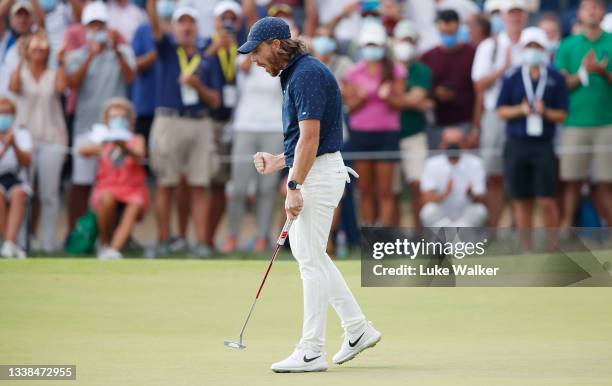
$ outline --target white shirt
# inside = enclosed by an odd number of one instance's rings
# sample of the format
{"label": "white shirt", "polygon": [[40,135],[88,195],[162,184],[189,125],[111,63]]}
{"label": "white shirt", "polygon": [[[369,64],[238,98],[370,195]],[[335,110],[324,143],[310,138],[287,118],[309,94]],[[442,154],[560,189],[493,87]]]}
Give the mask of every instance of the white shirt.
{"label": "white shirt", "polygon": [[[511,63],[513,67],[521,64],[521,47],[518,42],[513,44],[506,33],[502,32],[496,37],[490,37],[481,42],[477,48],[472,68],[472,80],[477,81],[489,75],[505,66],[508,47],[511,47]],[[501,90],[502,78],[500,77],[490,88],[485,91],[484,98],[484,105],[485,109],[491,111],[496,109],[497,101]]]}
{"label": "white shirt", "polygon": [[[319,22],[322,25],[329,23],[332,19],[339,15],[346,6],[351,3],[354,3],[355,0],[316,0]],[[334,32],[335,36],[338,40],[353,40],[358,34],[362,25],[362,19],[360,14],[357,11],[339,22]]]}
{"label": "white shirt", "polygon": [[473,195],[483,195],[486,191],[486,176],[483,162],[478,156],[467,153],[462,153],[457,164],[451,164],[445,154],[436,155],[428,158],[425,164],[421,180],[421,191],[434,191],[439,194],[445,193],[450,177],[453,181],[453,188],[450,194],[445,200],[440,203],[445,214],[454,221],[460,217],[468,205],[472,203],[467,194],[468,187],[470,188]]}
{"label": "white shirt", "polygon": [[[11,146],[0,159],[0,176],[7,173],[16,174],[20,174],[20,178],[25,177],[19,173],[24,170],[19,164],[14,150]],[[28,130],[21,128],[13,129],[14,137],[16,143],[20,150],[28,152],[32,152],[32,139]]]}
{"label": "white shirt", "polygon": [[108,12],[109,16],[108,27],[116,30],[120,32],[126,40],[127,44],[131,44],[134,34],[139,26],[148,20],[146,13],[140,8],[134,4],[130,3],[123,7],[119,6],[114,0],[108,4]]}
{"label": "white shirt", "polygon": [[180,0],[179,3],[181,5],[188,5],[198,10],[199,15],[198,22],[198,31],[200,36],[204,38],[211,37],[214,31],[214,23],[215,19],[214,14],[214,9],[218,2],[222,0]]}
{"label": "white shirt", "polygon": [[[282,91],[279,78],[270,76],[263,68],[252,64],[249,70],[246,74],[239,70],[237,79],[239,92],[239,99],[235,111],[233,126],[235,131],[262,132],[282,132]],[[244,55],[240,58],[244,61]]]}
{"label": "white shirt", "polygon": [[434,0],[406,0],[404,6],[404,17],[412,22],[419,33],[419,38],[417,50],[419,53],[423,53],[439,45],[440,43],[440,36],[435,24],[435,20],[437,11],[437,7]]}
{"label": "white shirt", "polygon": [[15,95],[9,89],[10,77],[17,67],[19,62],[19,54],[17,46],[18,46],[17,41],[7,50],[3,60],[0,64],[0,96],[4,96],[11,99],[15,99]]}

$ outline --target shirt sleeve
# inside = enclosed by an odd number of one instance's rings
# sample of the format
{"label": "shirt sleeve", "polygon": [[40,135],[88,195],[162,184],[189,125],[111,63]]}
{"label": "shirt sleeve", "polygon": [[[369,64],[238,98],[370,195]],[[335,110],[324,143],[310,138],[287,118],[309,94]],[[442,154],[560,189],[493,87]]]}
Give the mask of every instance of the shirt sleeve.
{"label": "shirt sleeve", "polygon": [[481,159],[475,156],[472,168],[470,172],[471,178],[471,189],[473,194],[478,195],[484,195],[486,192],[486,175],[483,163]]}
{"label": "shirt sleeve", "polygon": [[427,91],[431,91],[431,70],[426,65],[422,64],[421,66],[415,67],[414,76],[411,76],[409,80],[410,85],[414,87],[419,87],[424,89]]}
{"label": "shirt sleeve", "polygon": [[436,190],[437,186],[436,179],[437,174],[435,169],[435,165],[432,159],[428,159],[425,164],[422,175],[421,174],[420,186],[421,192],[425,192],[429,191]]}
{"label": "shirt sleeve", "polygon": [[15,137],[15,141],[20,150],[27,152],[31,151],[33,146],[32,141],[31,135],[30,135],[29,131],[28,131],[24,129],[16,129],[14,132]]}
{"label": "shirt sleeve", "polygon": [[563,40],[560,45],[558,49],[554,59],[555,59],[554,63],[555,67],[559,70],[564,70],[568,72],[569,74],[569,62],[567,57],[568,53],[568,51],[566,48],[566,40]]}
{"label": "shirt sleeve", "polygon": [[154,39],[151,28],[147,23],[138,28],[133,39],[132,44],[132,48],[136,56],[139,56],[147,54],[155,49]]}
{"label": "shirt sleeve", "polygon": [[316,73],[305,72],[298,74],[292,81],[290,93],[294,103],[298,121],[312,119],[321,120],[323,116],[327,100],[326,85],[324,79]]}
{"label": "shirt sleeve", "polygon": [[136,61],[135,57],[134,52],[130,46],[124,44],[120,44],[122,45],[119,45],[119,50],[122,56],[130,68],[134,69],[135,71],[136,67]]}
{"label": "shirt sleeve", "polygon": [[550,107],[561,110],[567,111],[569,104],[569,91],[565,79],[566,78],[559,73],[556,77],[555,87],[554,98],[552,105]]}
{"label": "shirt sleeve", "polygon": [[471,76],[473,81],[478,81],[492,72],[493,66],[493,62],[494,58],[492,58],[493,53],[491,51],[492,47],[490,43],[493,41],[487,40],[480,44],[477,48],[472,67]]}

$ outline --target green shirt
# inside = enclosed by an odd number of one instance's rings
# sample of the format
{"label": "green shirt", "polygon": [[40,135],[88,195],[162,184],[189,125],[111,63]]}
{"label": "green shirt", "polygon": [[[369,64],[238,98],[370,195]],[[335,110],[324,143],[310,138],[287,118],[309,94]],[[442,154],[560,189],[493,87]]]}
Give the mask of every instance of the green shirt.
{"label": "green shirt", "polygon": [[[573,127],[591,127],[604,126],[612,124],[612,84],[599,74],[589,73],[589,84],[585,87],[580,84],[570,92],[570,100],[568,114],[565,125]],[[592,49],[595,53],[597,61],[601,61],[605,57],[609,58],[607,70],[612,72],[612,34],[604,32],[596,41],[589,41],[584,34],[573,35],[563,40],[559,48],[555,62],[556,67],[572,75],[577,73],[585,56]]]}
{"label": "green shirt", "polygon": [[[420,62],[416,61],[410,64],[408,68],[408,74],[406,78],[406,91],[409,92],[414,87],[420,87],[429,92],[431,88],[431,71],[428,66]],[[402,138],[414,135],[424,131],[425,127],[425,116],[422,112],[415,110],[402,110],[400,117],[400,125],[401,129],[400,133]]]}

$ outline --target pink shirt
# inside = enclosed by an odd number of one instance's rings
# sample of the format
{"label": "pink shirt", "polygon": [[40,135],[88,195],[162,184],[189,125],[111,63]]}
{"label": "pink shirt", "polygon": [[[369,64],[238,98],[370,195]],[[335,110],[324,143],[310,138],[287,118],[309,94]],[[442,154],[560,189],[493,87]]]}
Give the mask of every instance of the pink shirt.
{"label": "pink shirt", "polygon": [[[365,103],[357,110],[350,114],[350,128],[355,131],[372,132],[399,131],[399,111],[395,110],[384,101],[379,98],[378,93],[379,88],[382,82],[382,66],[379,66],[378,74],[374,77],[368,73],[366,60],[362,60],[349,69],[343,79],[348,83],[363,88],[367,91],[367,97]],[[401,64],[394,63],[394,79],[406,79],[406,70]]]}

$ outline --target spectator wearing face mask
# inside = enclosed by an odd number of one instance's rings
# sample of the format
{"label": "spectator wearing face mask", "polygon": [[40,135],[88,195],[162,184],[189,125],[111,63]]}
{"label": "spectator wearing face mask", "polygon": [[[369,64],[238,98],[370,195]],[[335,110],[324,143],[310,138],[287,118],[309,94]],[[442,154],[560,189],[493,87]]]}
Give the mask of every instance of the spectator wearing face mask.
{"label": "spectator wearing face mask", "polygon": [[[378,221],[385,226],[392,226],[395,216],[394,196],[392,188],[396,159],[385,155],[377,157],[375,152],[397,152],[399,148],[399,100],[403,96],[406,71],[404,67],[394,62],[387,52],[387,35],[382,25],[372,23],[364,27],[359,36],[363,59],[348,70],[342,82],[342,94],[349,112],[350,142],[348,146],[351,151],[371,153],[353,162],[356,172],[362,177],[358,180],[358,188],[360,195],[360,209],[361,219],[364,224],[373,224]],[[376,206],[380,209],[376,213]]]}
{"label": "spectator wearing face mask", "polygon": [[407,75],[405,85],[405,92],[401,100],[400,131],[400,147],[402,154],[402,167],[405,178],[410,187],[411,195],[411,208],[415,227],[420,228],[420,181],[427,153],[427,137],[425,133],[425,112],[432,107],[432,101],[428,97],[431,90],[431,71],[426,65],[416,59],[416,49],[418,42],[418,33],[411,21],[403,20],[394,28],[394,41],[393,50],[395,59],[405,65],[407,69]]}
{"label": "spectator wearing face mask", "polygon": [[[0,19],[4,20],[8,19],[8,27],[4,31],[0,31],[0,96],[8,96],[14,99],[14,95],[9,91],[9,81],[12,74],[19,63],[20,53],[20,38],[25,37],[32,32],[35,25],[36,17],[32,3],[28,0],[17,0],[13,1],[0,1]],[[38,27],[43,27],[40,21]]]}
{"label": "spectator wearing face mask", "polygon": [[[534,203],[541,208],[543,225],[547,228],[556,228],[559,224],[559,211],[555,200],[556,162],[553,144],[556,125],[565,121],[568,102],[568,93],[565,80],[560,73],[548,65],[547,38],[543,30],[536,27],[529,27],[522,32],[520,41],[523,48],[522,57],[523,64],[504,79],[498,102],[498,115],[506,121],[506,140],[504,152],[504,169],[508,190],[511,196],[514,218],[518,230],[522,232],[529,231],[533,226]],[[531,243],[528,236],[523,239],[525,250],[531,250]]]}
{"label": "spectator wearing face mask", "polygon": [[103,116],[104,125],[95,129],[91,136],[94,143],[79,147],[79,152],[82,156],[99,158],[95,183],[91,197],[91,206],[96,213],[100,243],[97,254],[99,259],[122,259],[121,250],[129,238],[137,221],[144,216],[149,204],[149,197],[146,179],[146,172],[142,163],[146,156],[146,149],[144,136],[133,133],[135,114],[132,104],[125,98],[117,97],[105,102]]}
{"label": "spectator wearing face mask", "polygon": [[311,46],[314,56],[328,66],[336,78],[340,82],[344,77],[344,76],[353,63],[349,57],[337,53],[338,45],[337,41],[334,39],[332,30],[325,26],[322,26],[316,29],[315,35],[311,41]]}
{"label": "spectator wearing face mask", "polygon": [[[471,71],[472,80],[477,94],[482,96],[482,102],[475,106],[475,112],[470,135],[471,142],[479,143],[481,154],[487,173],[487,203],[489,214],[489,227],[494,228],[498,226],[504,206],[504,183],[502,153],[505,140],[504,122],[496,113],[497,102],[504,74],[514,66],[520,65],[522,48],[520,44],[520,35],[527,21],[527,9],[523,0],[505,0],[500,3],[486,3],[493,12],[491,17],[493,30],[498,31],[478,46]],[[502,29],[497,28],[497,20],[502,20]]]}
{"label": "spectator wearing face mask", "polygon": [[445,150],[446,154],[435,155],[427,159],[421,179],[421,194],[423,205],[420,215],[423,226],[428,227],[479,227],[485,224],[487,216],[487,209],[483,203],[485,198],[486,188],[485,174],[483,162],[478,156],[462,151],[465,145],[465,135],[462,128],[445,128],[441,136],[440,149]]}
{"label": "spectator wearing face mask", "polygon": [[171,199],[184,174],[189,190],[189,200],[197,241],[192,250],[193,256],[199,258],[211,256],[213,246],[206,244],[207,224],[206,193],[218,168],[218,161],[211,112],[221,107],[218,79],[211,76],[212,72],[210,60],[203,56],[203,47],[199,44],[197,22],[199,15],[196,9],[188,6],[178,6],[172,17],[172,33],[165,33],[161,28],[155,0],[148,0],[147,6],[157,50],[160,69],[157,81],[157,107],[151,134],[151,161],[157,179],[156,200],[156,216],[158,228],[158,243],[157,254],[163,255],[168,253],[170,234]]}
{"label": "spectator wearing face mask", "polygon": [[26,258],[26,253],[17,243],[17,236],[25,215],[26,197],[32,193],[27,181],[27,169],[31,164],[32,139],[27,129],[18,128],[15,123],[15,117],[17,112],[15,103],[9,99],[0,97],[0,234],[4,241],[0,250],[0,256],[7,258]]}
{"label": "spectator wearing face mask", "polygon": [[[612,110],[609,105],[612,98],[612,35],[602,30],[601,23],[605,13],[605,1],[595,0],[581,0],[578,12],[578,18],[582,27],[582,32],[563,40],[557,54],[555,64],[565,76],[570,93],[570,105],[561,140],[561,178],[566,184],[562,227],[571,227],[582,183],[591,177],[596,187],[596,199],[600,214],[610,226],[612,222],[612,154]],[[582,149],[579,153],[576,148]]]}
{"label": "spectator wearing face mask", "polygon": [[437,25],[441,35],[442,44],[425,53],[422,57],[422,62],[432,70],[432,95],[435,102],[435,127],[428,129],[428,141],[431,150],[439,147],[441,133],[444,127],[449,126],[461,127],[467,133],[473,118],[474,96],[474,90],[470,73],[474,59],[475,49],[471,45],[461,42],[458,35],[459,27],[459,16],[455,10],[443,10],[438,12]]}
{"label": "spectator wearing face mask", "polygon": [[[120,36],[117,32],[108,30],[107,25],[109,18],[106,5],[98,0],[88,4],[83,11],[82,22],[86,27],[86,45],[69,53],[66,58],[66,72],[69,85],[77,90],[77,101],[72,135],[73,139],[72,143],[77,147],[83,144],[94,123],[98,122],[102,112],[102,102],[116,96],[127,96],[128,86],[135,78],[135,61],[132,49],[127,45],[120,43]],[[89,193],[95,178],[96,161],[73,154],[72,183],[70,195],[69,224],[72,228],[77,218],[86,212]]]}
{"label": "spectator wearing face mask", "polygon": [[488,17],[490,22],[491,30],[491,35],[495,36],[501,33],[504,29],[504,22],[502,16],[502,10],[505,0],[486,0],[484,4],[484,12]]}
{"label": "spectator wearing face mask", "polygon": [[30,35],[24,40],[21,60],[11,77],[10,89],[17,97],[18,110],[17,121],[19,126],[28,128],[33,138],[34,145],[33,152],[36,200],[34,201],[31,228],[32,234],[36,234],[38,215],[42,216],[42,242],[40,246],[45,253],[56,251],[56,234],[60,205],[60,180],[68,143],[66,126],[61,106],[60,98],[66,87],[67,82],[64,67],[64,53],[60,51],[58,57],[57,68],[49,69],[50,43],[44,31],[40,30]]}

